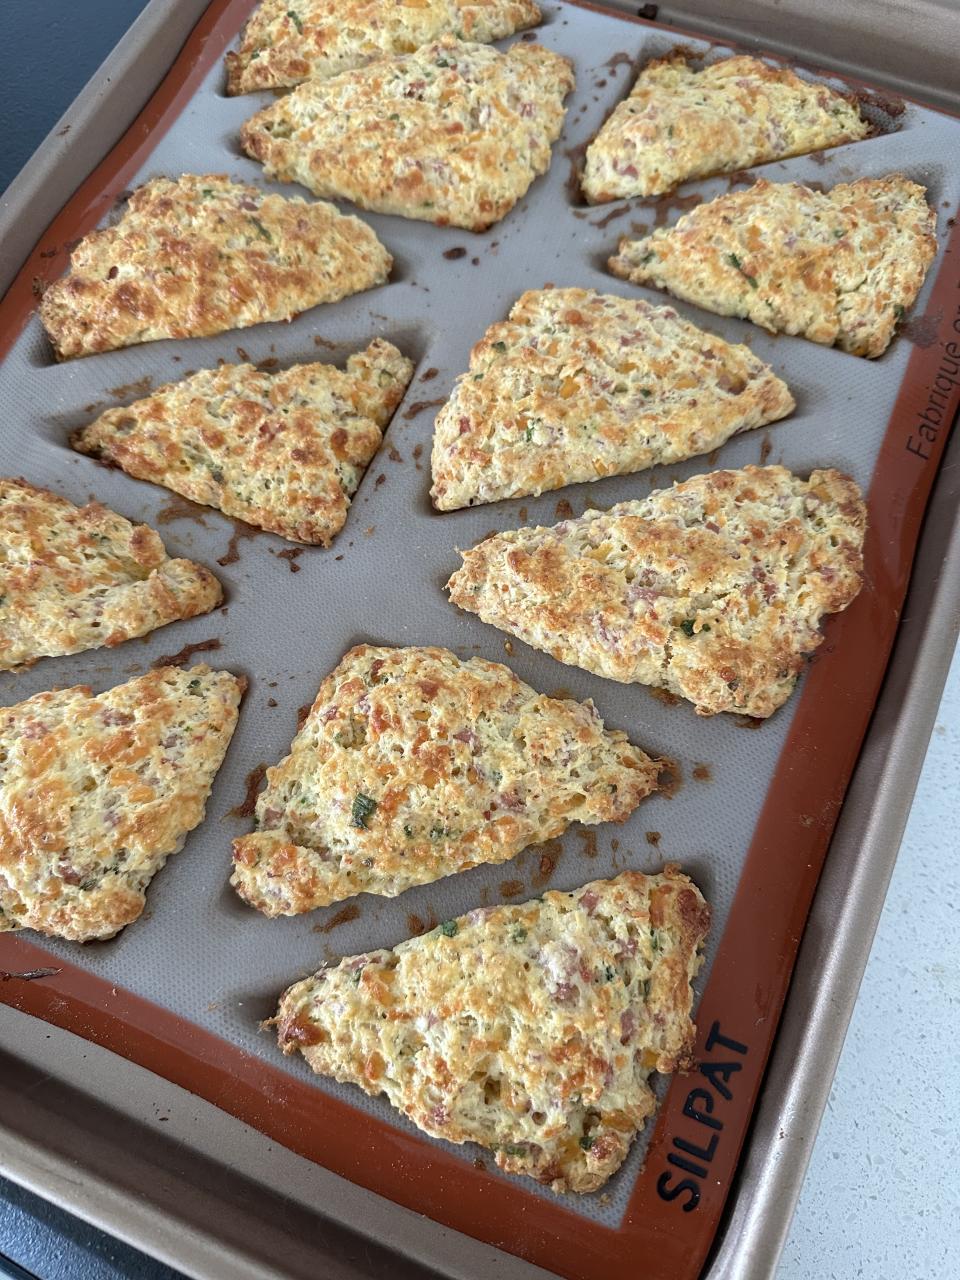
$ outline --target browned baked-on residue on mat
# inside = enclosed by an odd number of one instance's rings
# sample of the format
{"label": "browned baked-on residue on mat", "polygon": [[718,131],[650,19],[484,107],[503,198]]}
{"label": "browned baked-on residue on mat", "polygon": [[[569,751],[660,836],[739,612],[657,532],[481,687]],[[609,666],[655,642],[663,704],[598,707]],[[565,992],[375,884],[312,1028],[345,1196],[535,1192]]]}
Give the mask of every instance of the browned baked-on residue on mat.
{"label": "browned baked-on residue on mat", "polygon": [[157,512],[156,519],[156,524],[165,525],[181,519],[190,519],[204,528],[208,527],[205,517],[208,509],[187,499],[176,496]]}
{"label": "browned baked-on residue on mat", "polygon": [[211,638],[206,640],[184,645],[176,654],[159,656],[150,666],[155,669],[170,666],[184,666],[197,653],[219,650],[222,646],[221,640],[217,638]]}
{"label": "browned baked-on residue on mat", "polygon": [[545,843],[533,852],[539,852],[539,863],[532,879],[533,886],[539,889],[546,885],[552,876],[563,853],[563,846],[558,838]]}
{"label": "browned baked-on residue on mat", "polygon": [[669,757],[664,757],[658,761],[660,767],[658,778],[658,793],[668,799],[672,799],[676,795],[683,783],[683,776],[679,762]]}
{"label": "browned baked-on residue on mat", "polygon": [[218,558],[217,564],[224,567],[239,561],[240,557],[239,548],[239,542],[243,539],[254,538],[259,531],[246,523],[238,520],[232,520],[234,531],[230,538],[227,551],[224,556]]}
{"label": "browned baked-on residue on mat", "polygon": [[509,879],[501,882],[499,887],[502,897],[507,898],[516,897],[524,891],[525,887],[523,880],[519,879]]}
{"label": "browned baked-on residue on mat", "polygon": [[705,782],[712,781],[712,771],[710,766],[705,763],[697,762],[692,769],[692,776],[696,781]]}
{"label": "browned baked-on residue on mat", "polygon": [[313,931],[326,934],[343,924],[349,923],[359,918],[361,914],[360,907],[353,903],[348,903],[328,921],[321,925],[313,926]]}
{"label": "browned baked-on residue on mat", "polygon": [[654,830],[650,830],[645,832],[645,837],[648,844],[655,848],[659,848],[660,841],[662,837],[661,832]]}
{"label": "browned baked-on residue on mat", "polygon": [[430,408],[438,407],[446,403],[446,397],[441,397],[433,400],[421,401],[415,402],[408,407],[401,416],[404,421],[409,421],[416,417],[422,412]]}
{"label": "browned baked-on residue on mat", "polygon": [[302,567],[295,561],[303,554],[303,548],[289,548],[283,550],[272,552],[277,559],[286,561],[289,569],[291,573],[298,573]]}
{"label": "browned baked-on residue on mat", "polygon": [[243,801],[229,811],[229,815],[244,818],[249,818],[255,815],[257,797],[265,776],[268,765],[260,763],[247,773],[245,780],[245,793]]}
{"label": "browned baked-on residue on mat", "polygon": [[593,859],[597,857],[598,851],[596,831],[590,829],[576,831],[576,835],[581,841],[583,845],[582,851],[585,857]]}

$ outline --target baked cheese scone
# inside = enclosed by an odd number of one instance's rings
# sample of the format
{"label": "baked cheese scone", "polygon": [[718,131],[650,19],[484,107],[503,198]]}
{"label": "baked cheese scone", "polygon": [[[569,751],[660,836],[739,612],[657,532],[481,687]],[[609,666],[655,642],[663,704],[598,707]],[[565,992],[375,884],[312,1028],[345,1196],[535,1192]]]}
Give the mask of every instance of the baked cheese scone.
{"label": "baked cheese scone", "polygon": [[631,197],[661,195],[690,179],[725,173],[865,138],[870,128],[851,99],[821,83],[805,81],[788,68],[776,68],[750,56],[728,57],[696,71],[689,63],[691,55],[678,51],[643,68],[629,96],[618,105],[586,152],[582,189],[591,204]]}
{"label": "baked cheese scone", "polygon": [[513,307],[507,321],[493,324],[471,352],[469,367],[436,419],[432,458],[434,506],[446,510],[549,490],[610,475],[626,473],[712,451],[738,432],[761,426],[792,412],[795,402],[786,385],[744,345],[733,345],[682,320],[673,309],[574,287],[525,292]]}
{"label": "baked cheese scone", "polygon": [[240,130],[243,149],[263,163],[267,178],[300,183],[317,195],[349,199],[361,208],[480,231],[503,218],[550,163],[552,146],[564,123],[563,101],[575,82],[569,60],[540,46],[520,42],[503,54],[491,47],[447,37],[405,56],[386,59],[326,81],[309,81],[252,117]]}
{"label": "baked cheese scone", "polygon": [[865,178],[822,192],[794,183],[771,183],[762,179],[746,190],[730,192],[683,215],[673,227],[661,228],[639,240],[624,239],[608,265],[613,274],[640,284],[654,285],[716,313],[748,319],[770,331],[794,334],[865,357],[879,357],[889,344],[898,321],[915,300],[936,251],[936,213],[927,203],[924,188],[897,173],[881,179]]}
{"label": "baked cheese scone", "polygon": [[387,56],[408,53],[448,33],[470,41],[491,42],[538,23],[542,14],[533,0],[391,0],[262,0],[242,31],[238,51],[226,53],[228,94],[235,94],[294,85],[306,79],[322,80]]}
{"label": "baked cheese scone", "polygon": [[350,650],[324,682],[287,758],[268,771],[256,808],[257,831],[234,841],[233,886],[246,901],[270,916],[299,914],[367,891],[387,897],[483,863],[503,863],[532,843],[560,835],[574,821],[590,824],[624,820],[646,794],[656,790],[659,766],[619,732],[606,730],[593,704],[546,697],[520,681],[507,667],[475,658],[463,662],[446,649],[360,646]]}
{"label": "baked cheese scone", "polygon": [[160,536],[146,525],[136,525],[94,501],[80,508],[60,496],[17,479],[0,478],[0,671],[31,666],[39,657],[66,655],[101,646],[113,646],[177,620],[208,612],[221,602],[220,582],[208,570],[188,559],[169,559]]}
{"label": "baked cheese scone", "polygon": [[348,957],[287,989],[274,1019],[283,1053],[300,1051],[314,1071],[380,1094],[429,1135],[459,1144],[470,1140],[492,1151],[501,1169],[533,1177],[558,1192],[590,1192],[599,1189],[622,1164],[633,1139],[657,1105],[648,1076],[688,1068],[694,1043],[691,982],[701,963],[699,951],[709,926],[710,910],[692,881],[670,866],[653,877],[630,871],[568,893],[552,891],[528,903],[478,909],[394,948]]}
{"label": "baked cheese scone", "polygon": [[228,515],[295,541],[328,545],[344,524],[351,499],[410,380],[414,366],[392,344],[376,338],[365,351],[351,356],[344,371],[323,363],[296,365],[273,375],[245,363],[201,371],[128,406],[108,410],[72,437],[73,447],[112,462],[136,478],[159,483],[193,501],[219,509]]}
{"label": "baked cheese scone", "polygon": [[38,313],[59,358],[64,359],[165,338],[199,337],[270,321],[284,321],[320,303],[333,302],[386,281],[393,260],[371,229],[357,218],[343,215],[331,204],[268,194],[254,186],[232,182],[224,175],[185,175],[178,179],[156,178],[134,191],[118,224],[86,235],[72,254],[69,272],[45,291]]}
{"label": "baked cheese scone", "polygon": [[0,931],[26,928],[74,941],[110,938],[141,915],[149,881],[203,819],[206,800],[233,733],[245,680],[201,665],[190,669],[163,667],[94,696],[86,685],[42,693],[0,712]]}
{"label": "baked cheese scone", "polygon": [[552,527],[524,528],[496,534],[463,553],[463,565],[447,583],[453,603],[561,661],[614,680],[660,687],[692,701],[701,716],[730,711],[767,718],[790,696],[807,656],[821,643],[821,616],[846,609],[860,589],[866,510],[857,485],[835,470],[814,471],[806,481],[779,466],[747,467],[738,471],[715,471],[602,511],[592,510]]}

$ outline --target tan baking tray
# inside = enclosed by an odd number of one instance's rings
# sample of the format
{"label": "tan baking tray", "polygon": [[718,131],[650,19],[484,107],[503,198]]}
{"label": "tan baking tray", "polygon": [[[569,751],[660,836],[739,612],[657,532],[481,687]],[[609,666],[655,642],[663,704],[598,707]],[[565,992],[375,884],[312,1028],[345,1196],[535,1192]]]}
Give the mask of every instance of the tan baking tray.
{"label": "tan baking tray", "polygon": [[[654,703],[643,690],[622,691],[518,649],[510,664],[540,688],[562,681],[642,743],[679,758],[688,778],[678,797],[644,806],[623,833],[599,832],[603,848],[569,837],[553,882],[567,888],[625,863],[653,869],[663,851],[691,867],[720,908],[699,1006],[699,1071],[671,1083],[656,1122],[606,1200],[558,1201],[475,1162],[475,1155],[432,1143],[390,1116],[281,1063],[255,1026],[286,979],[333,954],[400,940],[406,916],[494,901],[508,871],[498,867],[402,897],[397,908],[365,905],[358,921],[299,922],[297,936],[211,895],[225,877],[230,808],[255,762],[279,758],[292,735],[292,714],[352,639],[435,642],[503,659],[502,636],[458,616],[436,590],[439,570],[457,563],[452,551],[488,529],[523,522],[518,502],[437,518],[424,509],[425,472],[374,461],[336,547],[298,561],[295,580],[269,537],[241,542],[218,516],[167,526],[168,541],[207,561],[226,560],[230,618],[223,628],[203,619],[114,653],[40,664],[28,677],[4,677],[4,702],[78,678],[103,688],[180,645],[219,631],[222,663],[253,676],[252,696],[204,827],[151,891],[152,918],[105,948],[36,947],[24,938],[0,937],[0,967],[11,972],[51,964],[59,973],[43,982],[0,982],[0,1000],[150,1069],[307,1159],[383,1198],[340,1202],[334,1216],[354,1230],[391,1244],[389,1200],[498,1249],[501,1273],[525,1260],[563,1276],[696,1276],[717,1237],[817,880],[887,665],[927,501],[956,407],[957,387],[947,368],[957,315],[957,239],[946,224],[957,204],[954,180],[937,161],[958,127],[943,114],[893,104],[895,131],[873,143],[832,153],[821,170],[805,159],[780,168],[826,180],[902,167],[928,180],[940,206],[941,250],[906,336],[876,365],[683,309],[706,327],[751,342],[802,394],[799,418],[776,428],[763,447],[792,466],[846,463],[869,491],[868,587],[850,611],[828,623],[826,642],[789,707],[756,734]],[[14,405],[3,465],[81,497],[89,490],[127,514],[156,521],[170,504],[162,493],[98,470],[63,449],[63,433],[97,400],[128,397],[145,370],[156,382],[244,347],[260,360],[304,358],[314,336],[346,353],[382,330],[420,361],[415,381],[387,436],[409,462],[430,450],[429,400],[443,395],[481,329],[536,279],[521,276],[519,259],[543,275],[549,264],[532,242],[548,224],[557,243],[550,279],[628,293],[597,266],[629,221],[677,216],[670,202],[587,212],[562,194],[566,166],[626,88],[633,59],[661,52],[676,38],[670,30],[577,5],[550,10],[541,38],[576,59],[579,82],[551,174],[504,224],[481,237],[369,218],[400,264],[389,288],[280,326],[188,344],[164,343],[55,368],[32,317],[37,289],[63,271],[68,244],[99,221],[125,187],[156,171],[219,169],[254,176],[218,133],[217,66],[251,3],[212,3],[141,115],[44,232],[0,306]],[[237,955],[191,952],[196,936],[175,932],[179,891],[195,898],[200,888],[212,911],[187,922],[241,940],[246,986],[228,970]],[[449,1257],[448,1235],[428,1223],[401,1251],[453,1274],[484,1274],[486,1254],[471,1253],[468,1271]],[[315,628],[316,643],[273,659],[272,617]],[[579,508],[632,495],[636,477],[563,492]],[[399,588],[365,609],[356,604],[357,588],[373,582],[379,554]],[[748,436],[720,451],[718,466],[753,461],[763,440]],[[921,457],[905,448],[933,404],[940,422]],[[405,526],[428,567],[420,577],[393,550]],[[108,1103],[112,1070],[98,1057],[83,1086]],[[894,724],[916,736],[931,713],[928,696]],[[156,963],[165,953],[201,973],[157,981]],[[208,1017],[197,1003],[200,985],[210,1000],[232,995],[230,1016]],[[540,856],[520,860],[518,875],[533,893],[544,875]],[[707,468],[701,459],[653,474],[657,484]],[[557,494],[528,505],[530,522],[551,520]],[[863,940],[863,927],[834,937],[831,957]],[[260,716],[269,688],[283,683],[277,717]],[[868,915],[883,891],[864,883],[856,905]],[[692,769],[706,760],[714,781],[697,788]],[[819,1044],[832,1054],[843,1027],[824,1030]],[[256,107],[252,97],[229,107],[238,120]],[[295,1195],[294,1177],[261,1193]],[[905,813],[910,783],[898,788],[897,813]],[[444,262],[444,251],[464,244],[469,254]],[[818,1044],[809,1044],[798,1061],[816,1063]],[[125,74],[145,65],[142,45]],[[334,556],[354,575],[335,577]],[[841,989],[852,999],[857,969]],[[701,195],[726,187],[696,183]]]}

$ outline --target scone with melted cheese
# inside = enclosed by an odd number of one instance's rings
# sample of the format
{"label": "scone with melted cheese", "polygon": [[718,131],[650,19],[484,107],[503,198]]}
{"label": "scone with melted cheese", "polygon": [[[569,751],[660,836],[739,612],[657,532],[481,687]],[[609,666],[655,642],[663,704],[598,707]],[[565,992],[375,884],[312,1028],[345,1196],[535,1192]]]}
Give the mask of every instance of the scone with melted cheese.
{"label": "scone with melted cheese", "polygon": [[242,31],[238,51],[226,53],[228,94],[295,85],[306,79],[321,80],[384,57],[408,53],[448,33],[469,41],[492,42],[540,22],[541,13],[532,0],[402,0],[262,0]]}
{"label": "scone with melted cheese", "polygon": [[146,525],[136,525],[94,501],[80,508],[62,497],[19,480],[0,478],[0,671],[30,666],[40,657],[73,654],[87,649],[115,645],[169,623],[207,612],[221,603],[221,587],[214,575],[191,560],[168,557],[160,536]]}
{"label": "scone with melted cheese", "polygon": [[159,339],[199,337],[270,321],[285,321],[318,304],[335,301],[387,281],[393,260],[371,229],[357,218],[343,215],[331,204],[268,194],[254,186],[232,182],[224,175],[184,175],[176,181],[158,177],[134,191],[118,223],[85,236],[72,254],[69,272],[45,291],[38,313],[59,358],[76,357]]}
{"label": "scone with melted cheese", "polygon": [[323,363],[300,364],[273,375],[246,364],[203,370],[130,405],[109,410],[72,437],[73,447],[114,463],[133,477],[158,483],[186,497],[294,541],[327,545],[343,526],[352,497],[411,378],[413,366],[392,344],[377,338],[362,352],[351,356],[344,371]]}
{"label": "scone with melted cheese", "polygon": [[520,496],[676,461],[717,448],[733,435],[790,414],[795,404],[787,386],[744,345],[732,345],[687,323],[672,308],[571,287],[526,292],[513,307],[507,321],[493,324],[471,352],[470,365],[436,419],[432,458],[434,506],[446,510]]}
{"label": "scone with melted cheese", "polygon": [[788,68],[770,66],[751,56],[728,57],[696,71],[686,54],[679,52],[646,64],[629,95],[616,108],[586,152],[582,189],[591,204],[629,197],[662,195],[689,179],[715,175],[863,139],[871,127],[861,117],[854,101],[821,83],[805,81]]}
{"label": "scone with melted cheese", "polygon": [[273,1021],[284,1053],[300,1050],[314,1071],[380,1094],[430,1136],[454,1143],[475,1142],[495,1153],[496,1164],[508,1172],[529,1175],[560,1193],[598,1190],[622,1164],[632,1141],[656,1106],[649,1075],[687,1068],[694,1043],[691,982],[701,963],[699,950],[709,927],[710,910],[692,881],[669,865],[660,876],[627,872],[568,893],[552,891],[531,902],[476,910],[395,948],[348,957],[287,989]]}
{"label": "scone with melted cheese", "polygon": [[683,215],[673,227],[658,229],[640,240],[621,240],[618,254],[608,261],[612,273],[640,285],[654,285],[712,312],[748,319],[772,332],[794,334],[865,357],[879,357],[891,342],[897,322],[914,302],[936,252],[936,217],[921,186],[897,174],[880,179],[864,178],[822,192],[794,183],[772,183],[761,179],[749,189],[726,194]]}
{"label": "scone with melted cheese", "polygon": [[0,930],[29,929],[74,941],[110,938],[141,915],[146,887],[169,856],[179,850],[187,834],[202,821],[208,794],[234,731],[245,680],[201,665],[187,670],[166,666],[95,696],[86,685],[40,693],[17,705],[0,709]]}
{"label": "scone with melted cheese", "polygon": [[240,131],[243,149],[263,163],[267,178],[303,184],[316,195],[349,199],[361,208],[480,231],[504,217],[550,163],[551,145],[560,134],[564,117],[563,101],[575,82],[568,59],[534,44],[516,44],[504,54],[486,45],[462,42],[450,37],[426,46],[409,55],[386,59],[326,81],[309,81],[253,117]]}
{"label": "scone with melted cheese", "polygon": [[845,609],[860,591],[866,511],[857,485],[848,477],[834,470],[814,471],[806,481],[777,465],[708,473],[603,511],[592,510],[552,527],[523,528],[494,535],[462,554],[464,563],[447,584],[453,603],[561,661],[617,681],[658,687],[690,700],[702,716],[727,711],[766,718],[790,696],[807,656],[821,643],[821,616]]}
{"label": "scone with melted cheese", "polygon": [[388,896],[483,863],[503,863],[534,842],[558,836],[574,821],[591,824],[623,820],[657,784],[659,766],[618,732],[606,730],[593,704],[545,697],[523,683],[507,667],[475,658],[464,662],[443,648],[388,648],[363,645],[350,650],[323,684],[287,758],[268,771],[256,808],[257,832],[234,840],[233,886],[244,899],[268,915],[294,915],[365,892]]}

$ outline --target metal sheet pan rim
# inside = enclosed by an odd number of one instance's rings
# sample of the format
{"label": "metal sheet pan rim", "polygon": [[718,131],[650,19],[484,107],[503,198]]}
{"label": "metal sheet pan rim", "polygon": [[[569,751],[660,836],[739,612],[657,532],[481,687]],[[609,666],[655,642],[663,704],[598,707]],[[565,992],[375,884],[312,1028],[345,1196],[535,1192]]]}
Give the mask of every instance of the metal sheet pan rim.
{"label": "metal sheet pan rim", "polygon": [[[933,700],[933,692],[937,691],[932,689],[929,684],[918,691],[923,697],[916,697],[918,690],[914,690],[914,695],[911,699],[911,705],[917,704],[916,718],[912,723],[912,727],[916,728],[922,725],[923,721],[922,717],[926,714],[927,732],[929,732],[929,728],[936,706],[935,700]],[[915,777],[908,780],[906,786],[900,786],[900,794],[889,802],[897,808],[901,810],[905,810],[915,779]],[[892,842],[889,838],[886,842],[886,856],[891,866],[895,852],[895,846],[899,841],[898,838]],[[865,957],[866,952],[869,948],[869,936],[872,936],[872,928],[870,930],[865,943],[860,945]],[[877,841],[877,853],[875,856],[879,859],[883,851],[883,841]],[[882,901],[882,892],[875,894],[876,908],[877,913],[879,910],[879,906]],[[91,119],[96,117],[98,109],[97,104],[90,104]],[[154,10],[154,6],[159,6],[161,0],[152,0],[149,10]],[[849,1000],[851,1007],[855,992],[848,990]],[[16,180],[22,182],[27,175],[22,175],[21,179]],[[40,173],[40,165],[38,162],[37,166],[37,172]],[[921,736],[922,730],[922,726],[916,737]],[[866,898],[861,905],[866,906]],[[928,621],[928,635],[929,633],[929,619]],[[50,142],[53,140],[49,139],[46,141]],[[38,152],[38,161],[40,158]],[[885,879],[882,884],[885,885]],[[837,1047],[839,1052],[839,1043]],[[903,780],[901,777],[901,784]],[[930,704],[932,700],[932,706]]]}

